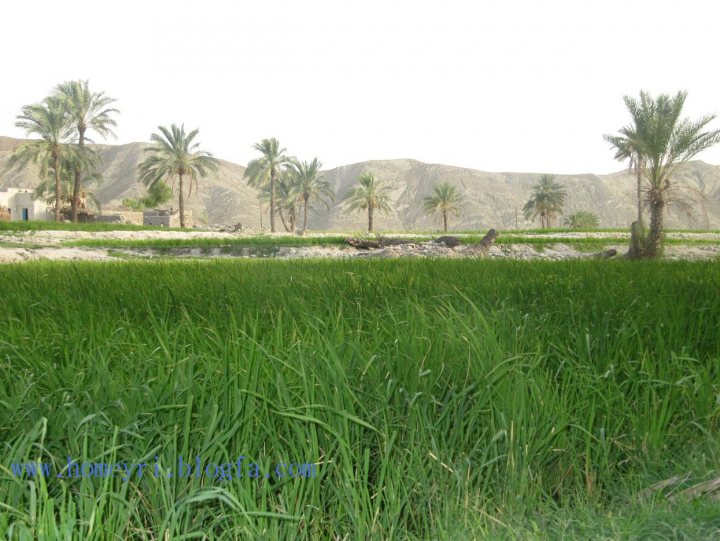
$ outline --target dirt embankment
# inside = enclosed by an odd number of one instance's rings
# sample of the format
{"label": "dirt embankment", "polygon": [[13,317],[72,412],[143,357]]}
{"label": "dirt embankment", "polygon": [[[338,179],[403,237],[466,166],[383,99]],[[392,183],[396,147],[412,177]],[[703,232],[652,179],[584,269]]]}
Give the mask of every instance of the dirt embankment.
{"label": "dirt embankment", "polygon": [[[533,242],[494,245],[485,250],[462,242],[464,235],[457,235],[461,245],[452,247],[432,242],[412,242],[418,235],[399,235],[411,241],[374,250],[357,250],[348,246],[282,246],[282,239],[287,234],[277,234],[278,245],[247,246],[230,249],[219,247],[194,248],[188,247],[163,250],[143,249],[121,249],[69,247],[62,244],[68,241],[90,239],[103,240],[171,240],[218,239],[218,246],[224,241],[252,235],[245,233],[235,233],[204,231],[118,231],[96,232],[66,231],[0,232],[0,264],[37,260],[74,260],[117,261],[118,257],[143,259],[161,257],[188,258],[279,258],[288,259],[318,257],[337,258],[360,257],[396,258],[403,257],[478,257],[529,260],[554,260],[575,259],[593,256],[570,246],[572,242],[590,238],[602,241],[606,249],[616,249],[619,257],[627,251],[627,242],[622,233],[552,233],[544,236],[554,239],[567,239],[568,244],[560,243],[536,244],[540,234],[512,235],[525,237]],[[666,258],[695,260],[720,258],[720,233],[671,233],[668,238],[688,240],[688,244],[671,244],[666,246]],[[717,241],[717,244],[692,244],[697,241]],[[329,234],[314,234],[313,236],[323,237]]]}

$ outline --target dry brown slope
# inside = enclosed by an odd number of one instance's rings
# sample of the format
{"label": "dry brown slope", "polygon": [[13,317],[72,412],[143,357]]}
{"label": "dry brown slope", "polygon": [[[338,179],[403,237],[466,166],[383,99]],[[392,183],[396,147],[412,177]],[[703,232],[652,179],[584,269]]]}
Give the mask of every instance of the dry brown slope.
{"label": "dry brown slope", "polygon": [[[391,188],[392,213],[378,216],[376,222],[378,229],[431,229],[439,227],[439,220],[425,216],[422,209],[423,200],[437,183],[446,182],[456,185],[465,193],[467,202],[460,217],[451,219],[451,226],[460,229],[495,227],[506,228],[533,225],[523,219],[522,208],[540,174],[514,173],[493,173],[438,164],[427,164],[414,160],[382,160],[348,165],[326,171],[325,175],[336,195],[336,200],[327,210],[318,203],[308,217],[311,229],[344,230],[366,228],[366,219],[363,213],[346,213],[342,201],[362,172],[371,171]],[[197,216],[204,216],[210,223],[260,225],[260,217],[256,191],[243,180],[244,167],[222,160],[218,173],[199,181],[199,190],[190,197],[188,205]],[[599,215],[602,226],[627,226],[634,218],[634,178],[623,171],[609,175],[557,175],[558,180],[566,187],[568,194],[567,212],[589,210]],[[91,188],[105,209],[119,207],[124,198],[137,197],[144,193],[144,187],[137,182],[137,166],[147,143],[132,143],[124,145],[98,145],[103,182]],[[705,194],[710,227],[720,227],[720,167],[697,161],[688,164],[676,174],[676,181]],[[0,137],[0,186],[13,186],[33,187],[37,182],[37,171],[33,168],[10,174],[1,172],[9,153],[22,140]],[[705,222],[700,211],[691,216],[672,212],[667,221],[671,227],[703,227]],[[263,222],[267,226],[267,212]]]}

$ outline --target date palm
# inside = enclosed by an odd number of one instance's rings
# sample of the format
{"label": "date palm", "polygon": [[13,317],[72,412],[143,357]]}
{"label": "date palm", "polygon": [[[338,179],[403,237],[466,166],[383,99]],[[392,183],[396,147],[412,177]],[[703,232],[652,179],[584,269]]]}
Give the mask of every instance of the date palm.
{"label": "date palm", "polygon": [[291,162],[291,172],[301,200],[303,205],[303,234],[307,229],[307,220],[309,203],[311,199],[315,198],[325,202],[326,206],[329,202],[334,200],[334,194],[329,184],[323,177],[321,172],[322,164],[316,157],[311,163],[295,161]]}
{"label": "date palm", "polygon": [[368,231],[370,234],[373,230],[373,221],[375,209],[381,212],[386,212],[390,211],[388,188],[375,178],[372,172],[366,172],[358,177],[359,185],[351,190],[345,199],[348,210],[367,210],[368,216]]}
{"label": "date palm", "polygon": [[63,160],[82,155],[84,150],[72,143],[73,131],[63,101],[55,97],[51,97],[38,104],[24,106],[21,113],[17,118],[16,126],[24,129],[28,138],[34,137],[16,148],[10,157],[7,165],[8,169],[21,168],[29,163],[33,163],[39,167],[41,179],[54,178],[55,199],[54,217],[55,221],[61,221],[62,189],[62,166]]}
{"label": "date palm", "polygon": [[424,199],[424,209],[426,213],[431,214],[440,213],[442,217],[444,232],[448,232],[448,215],[452,214],[456,216],[460,215],[462,210],[461,206],[465,198],[456,187],[448,183],[443,183],[434,187],[433,193]]}
{"label": "date palm", "polygon": [[262,156],[249,162],[243,178],[248,178],[248,184],[257,188],[261,188],[269,183],[270,191],[270,224],[271,232],[275,232],[276,192],[276,185],[281,169],[289,163],[290,159],[286,154],[286,149],[280,147],[279,141],[273,137],[269,139],[263,139],[260,143],[256,143],[253,147],[257,151],[261,152]]}
{"label": "date palm", "polygon": [[[61,168],[61,193],[62,197],[61,206],[61,215],[68,216],[67,211],[72,202],[73,194],[73,188],[75,165],[70,161],[64,159]],[[46,179],[37,184],[34,190],[34,198],[45,202],[50,206],[55,206],[56,196],[54,181],[50,176]],[[80,192],[80,197],[81,207],[84,200],[84,208],[94,207],[96,209],[100,209],[100,203],[91,191],[82,188]],[[95,173],[90,177],[83,177],[83,183],[103,180],[99,174]],[[51,176],[54,176],[53,172],[51,170]]]}
{"label": "date palm", "polygon": [[670,202],[675,188],[672,177],[677,168],[694,157],[700,152],[720,142],[720,130],[705,131],[708,124],[715,119],[715,115],[706,115],[695,121],[681,118],[682,110],[687,96],[687,92],[679,92],[674,96],[663,94],[653,98],[649,93],[642,91],[639,101],[631,98],[625,98],[629,109],[641,111],[640,119],[632,138],[632,144],[646,164],[644,175],[648,185],[647,196],[650,212],[650,227],[644,248],[645,257],[655,257],[661,253],[664,233],[664,213],[666,205]]}
{"label": "date palm", "polygon": [[637,203],[637,220],[640,227],[642,227],[642,181],[646,165],[644,157],[640,151],[638,144],[636,143],[637,137],[638,126],[644,122],[643,115],[647,114],[648,110],[647,96],[642,96],[639,104],[625,95],[624,99],[626,106],[630,112],[632,117],[632,124],[625,126],[619,130],[619,135],[605,135],[604,138],[616,149],[615,159],[621,161],[629,160],[629,170],[636,175]]}
{"label": "date palm", "polygon": [[[90,92],[88,81],[66,81],[56,87],[56,94],[64,103],[70,120],[73,124],[78,145],[83,148],[86,142],[90,143],[94,142],[87,135],[92,132],[96,133],[102,137],[114,136],[113,128],[117,125],[112,116],[120,112],[111,106],[116,100],[107,96],[102,92]],[[83,174],[92,175],[95,171],[84,171],[79,163],[75,166],[71,208],[71,220],[77,223],[78,205]]]}
{"label": "date palm", "polygon": [[560,184],[556,182],[554,175],[544,174],[533,188],[533,194],[523,208],[524,215],[526,219],[535,219],[539,216],[541,219],[541,227],[545,228],[550,226],[551,221],[555,214],[561,213],[565,202],[566,193]]}
{"label": "date palm", "polygon": [[[294,232],[296,227],[297,219],[297,207],[300,202],[300,193],[291,170],[288,168],[282,168],[279,173],[275,189],[275,203],[276,211],[286,232]],[[270,186],[268,182],[261,190],[259,197],[262,203],[269,203],[271,195]]]}
{"label": "date palm", "polygon": [[151,141],[155,144],[143,150],[147,155],[139,165],[138,169],[140,181],[149,187],[161,182],[169,182],[174,191],[175,181],[178,180],[178,203],[181,227],[185,227],[185,212],[184,185],[186,178],[189,182],[188,197],[191,197],[193,185],[197,192],[198,178],[203,178],[218,169],[220,163],[209,152],[198,149],[199,143],[193,141],[199,133],[198,128],[186,134],[183,124],[179,127],[172,123],[170,128],[159,126],[159,134],[155,133],[151,134]]}

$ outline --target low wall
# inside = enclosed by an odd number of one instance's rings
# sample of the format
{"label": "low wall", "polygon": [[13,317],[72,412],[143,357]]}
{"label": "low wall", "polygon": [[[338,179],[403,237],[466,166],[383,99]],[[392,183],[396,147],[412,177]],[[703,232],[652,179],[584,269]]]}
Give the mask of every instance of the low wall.
{"label": "low wall", "polygon": [[138,225],[143,225],[143,212],[106,210],[100,215],[95,215],[95,222],[106,223],[120,223]]}
{"label": "low wall", "polygon": [[[180,228],[180,216],[178,212],[171,213],[163,212],[147,211],[144,212],[143,223],[144,225],[176,228]],[[186,226],[193,224],[193,216],[192,211],[189,210],[185,212],[185,218]]]}

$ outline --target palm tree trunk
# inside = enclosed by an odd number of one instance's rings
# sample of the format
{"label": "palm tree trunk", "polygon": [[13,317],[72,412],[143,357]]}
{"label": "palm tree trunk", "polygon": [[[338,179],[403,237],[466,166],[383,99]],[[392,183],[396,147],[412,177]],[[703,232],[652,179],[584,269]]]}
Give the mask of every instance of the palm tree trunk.
{"label": "palm tree trunk", "polygon": [[447,233],[448,229],[448,221],[447,210],[443,210],[443,220],[444,232]]}
{"label": "palm tree trunk", "polygon": [[275,196],[276,194],[275,189],[276,177],[277,173],[274,167],[271,168],[270,183],[270,225],[271,233],[274,233],[276,231],[275,224]]}
{"label": "palm tree trunk", "polygon": [[368,205],[368,231],[370,234],[373,230],[373,209],[372,205]]}
{"label": "palm tree trunk", "polygon": [[61,162],[60,157],[56,152],[53,156],[54,162],[55,188],[55,205],[54,218],[56,222],[61,222],[61,214],[60,214],[62,194],[61,191]]}
{"label": "palm tree trunk", "polygon": [[308,208],[309,194],[303,194],[304,205],[304,209],[303,230],[303,234],[304,234],[307,228],[307,220]]}
{"label": "palm tree trunk", "polygon": [[182,172],[179,176],[179,201],[180,225],[181,229],[185,227],[184,198],[183,189],[183,177]]}
{"label": "palm tree trunk", "polygon": [[626,256],[629,259],[641,259],[644,255],[645,245],[644,247],[645,240],[643,227],[640,221],[634,221],[631,225],[631,236],[629,249]]}
{"label": "palm tree trunk", "polygon": [[[73,223],[78,223],[78,212],[82,172],[80,163],[75,164],[74,177],[74,181],[71,208],[71,219]],[[82,151],[85,144],[85,128],[79,126],[78,133],[78,145]]]}
{"label": "palm tree trunk", "polygon": [[655,194],[650,205],[650,228],[646,243],[645,252],[645,257],[654,258],[661,254],[662,246],[662,242],[664,234],[664,206],[665,208],[664,194]]}
{"label": "palm tree trunk", "polygon": [[637,220],[639,224],[642,224],[642,206],[641,195],[642,173],[642,169],[638,168],[637,173],[637,214],[638,212]]}
{"label": "palm tree trunk", "polygon": [[[279,215],[281,219],[281,221],[286,232],[289,232],[290,230],[285,219],[282,207],[279,207],[278,210]],[[271,226],[271,232],[274,232],[274,229],[272,229],[272,225]],[[271,219],[271,224],[272,224],[272,220]]]}

